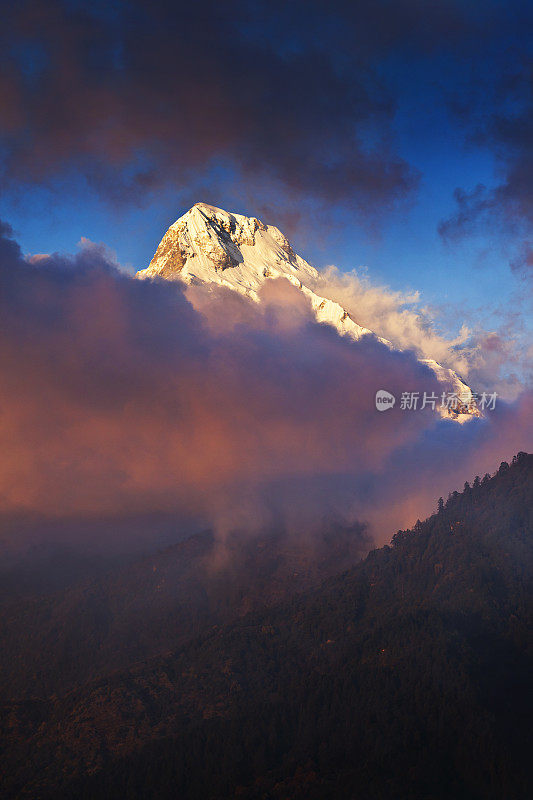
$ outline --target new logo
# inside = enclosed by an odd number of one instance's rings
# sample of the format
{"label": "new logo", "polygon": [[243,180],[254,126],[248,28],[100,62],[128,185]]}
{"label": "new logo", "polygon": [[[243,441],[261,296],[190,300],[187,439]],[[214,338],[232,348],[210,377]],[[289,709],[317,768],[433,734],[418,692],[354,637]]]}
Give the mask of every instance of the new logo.
{"label": "new logo", "polygon": [[393,408],[395,403],[396,399],[394,395],[385,390],[381,389],[376,392],[375,401],[376,409],[380,411],[384,411]]}

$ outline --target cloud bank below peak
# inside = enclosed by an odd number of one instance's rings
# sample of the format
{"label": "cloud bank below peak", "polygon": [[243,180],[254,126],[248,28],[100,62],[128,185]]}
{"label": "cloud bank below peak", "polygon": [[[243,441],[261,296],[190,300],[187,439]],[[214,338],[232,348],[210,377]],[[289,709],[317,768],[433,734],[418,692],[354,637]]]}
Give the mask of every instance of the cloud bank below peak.
{"label": "cloud bank below peak", "polygon": [[[377,538],[387,539],[392,527],[412,522],[413,509],[430,508],[435,496],[528,447],[528,418],[532,397],[524,392],[513,406],[502,403],[491,417],[460,426],[438,419],[432,412],[375,411],[374,395],[382,387],[398,395],[403,391],[439,391],[435,376],[410,353],[393,352],[371,336],[355,343],[316,323],[303,295],[283,280],[265,284],[260,305],[224,289],[204,291],[197,285],[190,300],[179,287],[137,281],[119,272],[103,250],[90,245],[74,256],[50,256],[32,264],[26,262],[5,224],[0,239],[0,277],[3,289],[0,305],[0,367],[3,379],[0,389],[0,505],[3,513],[39,513],[47,516],[174,513],[178,520],[194,518],[223,534],[236,527],[250,531],[275,526],[310,532],[327,517],[370,521]],[[231,325],[221,324],[231,309]]]}

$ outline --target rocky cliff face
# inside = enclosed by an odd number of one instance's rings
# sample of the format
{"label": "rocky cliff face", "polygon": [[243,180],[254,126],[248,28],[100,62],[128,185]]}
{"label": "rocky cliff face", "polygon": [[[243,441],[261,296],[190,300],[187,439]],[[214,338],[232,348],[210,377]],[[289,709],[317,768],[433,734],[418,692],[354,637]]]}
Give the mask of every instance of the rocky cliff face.
{"label": "rocky cliff face", "polygon": [[[233,213],[202,203],[197,203],[168,229],[148,267],[135,275],[140,279],[162,279],[190,284],[198,283],[217,284],[232,289],[258,302],[260,286],[268,279],[285,278],[302,291],[309,301],[318,321],[332,325],[342,335],[346,335],[356,340],[366,335],[373,335],[371,330],[359,325],[339,303],[321,296],[315,291],[319,277],[318,271],[296,253],[282,232],[274,226],[266,225],[256,218]],[[479,415],[470,389],[455,373],[432,360],[423,360],[424,364],[433,370],[445,387],[462,399],[456,410],[444,412],[462,420],[468,415]],[[393,348],[392,343],[378,337],[382,343]]]}
{"label": "rocky cliff face", "polygon": [[136,274],[140,278],[164,277],[189,283],[200,282],[212,282],[225,285],[257,299],[257,291],[266,278],[284,276],[298,285],[316,281],[318,272],[295,253],[285,236],[275,227],[266,225],[256,218],[230,213],[206,204],[198,203],[172,225],[163,238],[148,268]]}

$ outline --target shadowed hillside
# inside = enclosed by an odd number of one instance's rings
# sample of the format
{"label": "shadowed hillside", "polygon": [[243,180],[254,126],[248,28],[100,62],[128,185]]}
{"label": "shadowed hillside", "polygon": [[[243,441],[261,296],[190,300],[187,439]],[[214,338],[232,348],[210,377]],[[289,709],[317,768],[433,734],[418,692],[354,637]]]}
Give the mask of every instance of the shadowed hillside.
{"label": "shadowed hillside", "polygon": [[224,626],[215,625],[174,652],[131,667],[59,697],[11,704],[5,707],[3,760],[8,796],[19,797],[306,798],[453,798],[476,799],[530,798],[533,788],[529,766],[531,702],[530,679],[533,667],[532,610],[533,546],[533,456],[519,454],[510,466],[503,463],[495,477],[488,476],[439,503],[439,512],[410,531],[398,531],[390,546],[373,551],[361,564],[300,596],[249,613]]}
{"label": "shadowed hillside", "polygon": [[[177,544],[137,558],[130,556],[99,561],[81,555],[57,550],[51,558],[33,558],[11,571],[4,585],[13,584],[0,605],[0,700],[43,698],[52,693],[59,694],[115,670],[183,645],[208,627],[244,615],[254,608],[275,602],[319,584],[323,579],[356,563],[368,549],[368,537],[363,526],[327,528],[305,542],[281,533],[262,536],[232,536],[221,543],[209,532],[197,534]],[[67,573],[71,575],[68,587],[59,589],[49,582],[56,572]],[[99,568],[101,574],[86,576]],[[75,567],[81,575],[76,581]]]}

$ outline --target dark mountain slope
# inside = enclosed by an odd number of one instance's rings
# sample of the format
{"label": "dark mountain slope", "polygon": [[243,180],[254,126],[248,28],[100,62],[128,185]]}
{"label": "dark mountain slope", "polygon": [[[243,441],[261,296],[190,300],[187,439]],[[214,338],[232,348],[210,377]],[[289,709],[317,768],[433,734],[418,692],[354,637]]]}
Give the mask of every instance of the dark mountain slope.
{"label": "dark mountain slope", "polygon": [[533,663],[532,613],[533,547],[533,456],[520,455],[509,468],[504,464],[494,478],[467,487],[429,520],[394,536],[393,546],[372,552],[362,564],[301,597],[251,613],[224,627],[216,627],[175,652],[87,686],[60,699],[7,706],[3,757],[10,796],[28,797],[133,798],[330,798],[516,800],[533,796],[530,762],[532,696],[530,685]]}
{"label": "dark mountain slope", "polygon": [[52,693],[61,694],[90,680],[160,653],[167,653],[195,637],[207,626],[228,621],[249,612],[252,608],[276,601],[319,584],[323,579],[357,562],[369,546],[364,529],[354,528],[326,531],[302,548],[301,543],[281,534],[228,539],[223,546],[208,532],[198,534],[170,547],[142,557],[118,560],[101,575],[76,581],[62,590],[43,592],[41,582],[33,578],[34,592],[27,591],[24,597],[7,597],[0,606],[0,699],[43,698]]}

